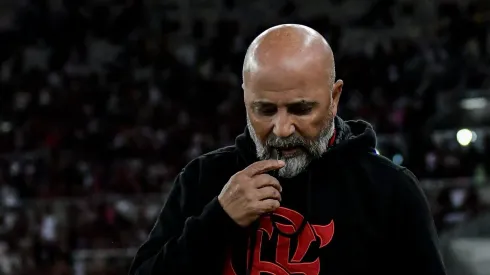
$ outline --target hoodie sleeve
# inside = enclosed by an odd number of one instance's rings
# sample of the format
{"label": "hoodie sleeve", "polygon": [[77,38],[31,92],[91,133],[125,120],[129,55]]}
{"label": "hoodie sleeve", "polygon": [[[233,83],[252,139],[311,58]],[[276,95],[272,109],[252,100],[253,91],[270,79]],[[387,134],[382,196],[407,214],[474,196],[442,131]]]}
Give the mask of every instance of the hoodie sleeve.
{"label": "hoodie sleeve", "polygon": [[200,164],[194,164],[190,163],[177,177],[166,201],[156,222],[147,239],[139,249],[133,261],[129,271],[129,275],[162,275],[185,274],[199,274],[204,270],[217,270],[224,265],[225,252],[227,241],[233,232],[239,229],[238,225],[228,216],[221,206],[216,197],[203,207],[198,207],[199,193],[196,187],[206,183],[200,181]]}
{"label": "hoodie sleeve", "polygon": [[403,270],[405,274],[421,274],[446,275],[445,269],[438,246],[438,239],[433,220],[427,200],[415,176],[407,169],[403,169],[402,173],[403,179],[397,183],[397,190],[395,195],[397,205],[395,215],[397,225],[395,235],[395,243],[399,262],[396,266]]}

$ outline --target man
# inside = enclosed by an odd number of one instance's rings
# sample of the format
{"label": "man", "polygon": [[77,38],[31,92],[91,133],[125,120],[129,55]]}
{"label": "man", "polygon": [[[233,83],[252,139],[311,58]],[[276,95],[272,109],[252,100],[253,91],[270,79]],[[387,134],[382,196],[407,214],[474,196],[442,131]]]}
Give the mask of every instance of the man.
{"label": "man", "polygon": [[248,49],[243,66],[243,89],[248,121],[245,133],[236,138],[236,144],[204,155],[190,162],[178,176],[160,215],[148,239],[140,248],[131,267],[130,274],[148,275],[181,274],[222,274],[231,275],[254,274],[369,274],[446,274],[437,247],[437,238],[427,203],[412,173],[375,154],[376,137],[372,127],[364,121],[344,121],[336,116],[343,85],[342,79],[335,81],[334,57],[328,44],[318,32],[301,25],[280,25],[267,30],[255,39]]}

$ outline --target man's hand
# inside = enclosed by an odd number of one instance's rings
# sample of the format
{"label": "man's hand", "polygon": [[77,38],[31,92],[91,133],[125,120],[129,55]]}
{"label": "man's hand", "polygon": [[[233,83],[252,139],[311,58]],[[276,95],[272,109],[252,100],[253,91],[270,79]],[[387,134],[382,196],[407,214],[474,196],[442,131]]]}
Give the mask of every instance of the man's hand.
{"label": "man's hand", "polygon": [[265,173],[269,171],[280,169],[286,164],[280,160],[263,160],[252,164],[243,170],[232,176],[222,190],[218,198],[221,205],[227,214],[238,224],[243,227],[247,227],[263,214],[269,212],[276,210],[280,205],[282,188],[277,179]]}

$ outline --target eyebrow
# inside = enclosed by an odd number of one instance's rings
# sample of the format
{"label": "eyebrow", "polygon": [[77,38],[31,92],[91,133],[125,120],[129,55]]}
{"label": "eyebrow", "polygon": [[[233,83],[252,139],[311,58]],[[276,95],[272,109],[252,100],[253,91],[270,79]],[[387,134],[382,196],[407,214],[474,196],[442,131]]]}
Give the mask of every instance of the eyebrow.
{"label": "eyebrow", "polygon": [[286,104],[287,107],[297,106],[299,105],[303,105],[309,107],[314,107],[318,105],[318,102],[314,101],[313,101],[302,100],[298,101]]}
{"label": "eyebrow", "polygon": [[[311,101],[302,99],[303,100],[300,100],[292,102],[285,104],[287,108],[288,107],[300,105],[305,105],[309,107],[313,107],[319,104],[315,101]],[[268,101],[258,100],[256,101],[255,101],[251,104],[254,108],[266,106],[275,105],[274,103]]]}

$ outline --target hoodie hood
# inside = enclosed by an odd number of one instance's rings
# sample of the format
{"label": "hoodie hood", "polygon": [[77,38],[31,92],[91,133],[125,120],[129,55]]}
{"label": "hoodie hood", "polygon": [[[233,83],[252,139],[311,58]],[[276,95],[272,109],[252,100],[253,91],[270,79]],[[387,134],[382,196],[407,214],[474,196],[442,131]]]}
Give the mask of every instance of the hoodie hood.
{"label": "hoodie hood", "polygon": [[[337,153],[350,153],[367,153],[365,152],[375,153],[377,141],[375,132],[371,124],[362,120],[357,120],[345,121],[337,116],[334,118],[335,130],[333,138],[327,151],[322,157],[328,154]],[[243,161],[248,165],[254,162],[258,161],[255,145],[248,129],[246,126],[245,132],[236,138],[236,147]]]}

